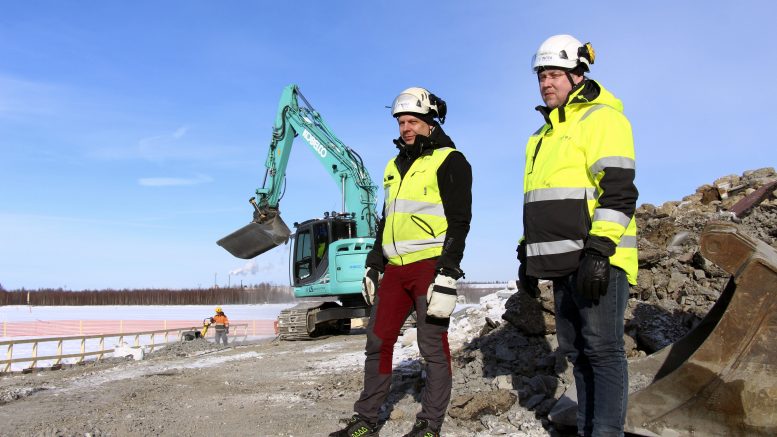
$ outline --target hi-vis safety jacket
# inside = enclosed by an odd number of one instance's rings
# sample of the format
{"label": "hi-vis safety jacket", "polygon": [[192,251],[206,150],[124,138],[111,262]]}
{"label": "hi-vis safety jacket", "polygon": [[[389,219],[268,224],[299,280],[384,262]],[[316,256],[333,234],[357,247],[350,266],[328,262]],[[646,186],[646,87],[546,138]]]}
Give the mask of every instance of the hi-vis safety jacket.
{"label": "hi-vis safety jacket", "polygon": [[218,314],[212,317],[213,322],[215,329],[219,330],[223,329],[227,329],[229,326],[229,321],[227,316],[223,313],[218,313]]}
{"label": "hi-vis safety jacket", "polygon": [[577,271],[586,239],[590,235],[606,237],[616,245],[615,254],[610,257],[611,264],[624,270],[630,283],[636,284],[638,266],[636,228],[634,214],[638,192],[633,182],[635,174],[635,157],[631,125],[623,113],[621,101],[593,80],[585,80],[580,88],[573,89],[565,105],[549,111],[544,107],[537,107],[547,122],[530,137],[526,149],[526,164],[524,176],[524,202],[523,215],[527,260],[527,274],[538,278],[550,278],[563,276]]}
{"label": "hi-vis safety jacket", "polygon": [[403,265],[426,259],[438,257],[442,254],[448,225],[438,184],[437,170],[450,153],[461,153],[452,147],[442,147],[420,156],[414,161],[403,177],[396,165],[394,159],[390,160],[385,169],[383,181],[385,193],[383,214],[385,219],[382,236],[382,253],[391,265]]}

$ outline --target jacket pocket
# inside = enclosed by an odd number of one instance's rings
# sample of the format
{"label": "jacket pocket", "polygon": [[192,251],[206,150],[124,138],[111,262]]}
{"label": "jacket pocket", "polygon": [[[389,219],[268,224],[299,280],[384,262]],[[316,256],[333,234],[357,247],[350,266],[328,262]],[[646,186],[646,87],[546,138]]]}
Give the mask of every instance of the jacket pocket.
{"label": "jacket pocket", "polygon": [[430,225],[425,221],[421,218],[415,215],[411,215],[410,218],[422,231],[434,238],[437,236],[434,231],[431,225]]}

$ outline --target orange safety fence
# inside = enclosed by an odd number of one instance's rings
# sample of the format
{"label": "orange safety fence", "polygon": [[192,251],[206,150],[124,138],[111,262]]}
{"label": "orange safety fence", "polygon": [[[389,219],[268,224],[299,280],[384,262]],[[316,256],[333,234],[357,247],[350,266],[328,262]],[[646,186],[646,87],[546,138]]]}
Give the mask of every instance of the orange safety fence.
{"label": "orange safety fence", "polygon": [[[3,322],[0,326],[0,337],[27,337],[114,334],[182,328],[192,328],[201,329],[203,325],[203,320],[53,320],[51,321]],[[256,336],[277,335],[276,320],[229,320],[232,325],[247,325],[247,335]]]}

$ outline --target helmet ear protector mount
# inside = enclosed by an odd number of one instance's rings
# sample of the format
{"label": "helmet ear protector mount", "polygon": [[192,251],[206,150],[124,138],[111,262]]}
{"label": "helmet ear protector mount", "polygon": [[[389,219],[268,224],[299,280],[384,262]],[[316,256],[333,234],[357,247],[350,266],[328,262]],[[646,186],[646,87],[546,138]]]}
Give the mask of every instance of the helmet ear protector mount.
{"label": "helmet ear protector mount", "polygon": [[447,106],[446,102],[442,99],[431,93],[430,92],[429,97],[430,104],[436,106],[437,110],[437,117],[439,120],[440,124],[444,124],[447,113]]}
{"label": "helmet ear protector mount", "polygon": [[590,66],[595,60],[595,52],[590,41],[584,44],[570,35],[554,35],[544,41],[537,50],[532,59],[532,70],[536,73],[551,68],[556,68],[570,72],[574,71],[587,72]]}
{"label": "helmet ear protector mount", "polygon": [[596,55],[591,43],[587,42],[582,46],[578,48],[578,52],[577,54],[578,58],[583,58],[587,60],[589,64],[593,65],[595,63],[595,59]]}

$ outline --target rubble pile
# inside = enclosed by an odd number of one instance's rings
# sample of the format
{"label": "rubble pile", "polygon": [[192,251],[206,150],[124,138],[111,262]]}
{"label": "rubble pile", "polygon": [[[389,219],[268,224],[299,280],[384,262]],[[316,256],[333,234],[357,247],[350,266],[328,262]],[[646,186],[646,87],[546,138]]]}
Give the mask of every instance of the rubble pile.
{"label": "rubble pile", "polygon": [[146,355],[147,358],[152,359],[158,359],[163,360],[178,357],[183,357],[197,355],[204,353],[211,352],[221,349],[219,346],[214,343],[210,342],[203,338],[198,338],[194,340],[186,341],[172,342],[163,347],[152,352]]}
{"label": "rubble pile", "polygon": [[[729,275],[701,256],[699,243],[703,228],[709,221],[731,221],[736,223],[748,234],[777,248],[777,185],[777,174],[772,167],[745,172],[742,176],[730,175],[698,188],[694,194],[687,196],[680,201],[669,201],[658,207],[648,204],[641,205],[636,212],[638,231],[639,263],[638,285],[633,288],[627,316],[627,332],[644,352],[651,353],[677,340],[697,324],[717,300],[728,281]],[[736,214],[732,211],[748,201],[754,201],[752,207]],[[757,190],[770,188],[763,196],[758,196]]]}
{"label": "rubble pile", "polygon": [[[718,298],[729,278],[728,274],[704,258],[700,252],[699,241],[704,226],[711,221],[732,221],[738,223],[745,232],[777,248],[777,173],[772,167],[746,172],[742,176],[729,175],[701,187],[680,201],[669,201],[660,206],[642,204],[635,213],[638,226],[639,270],[638,284],[632,288],[626,314],[624,339],[628,358],[637,358],[650,354],[677,340],[698,324]],[[542,281],[540,299],[534,299],[514,287],[483,297],[479,306],[471,307],[453,316],[449,332],[454,369],[453,393],[448,416],[460,427],[488,435],[564,435],[569,431],[550,421],[548,415],[569,386],[575,387],[570,366],[565,358],[557,355],[552,288],[550,281]],[[422,369],[401,375],[401,392],[418,394],[422,383]],[[406,363],[416,343],[405,338],[398,353]],[[629,381],[633,390],[644,385],[646,381]]]}

